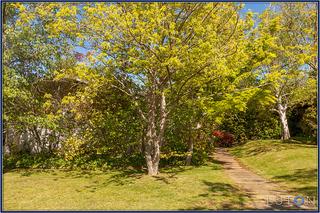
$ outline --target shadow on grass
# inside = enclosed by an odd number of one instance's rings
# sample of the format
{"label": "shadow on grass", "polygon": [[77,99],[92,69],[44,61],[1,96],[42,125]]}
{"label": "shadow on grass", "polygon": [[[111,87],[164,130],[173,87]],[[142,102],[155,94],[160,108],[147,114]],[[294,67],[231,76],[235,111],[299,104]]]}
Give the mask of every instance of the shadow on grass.
{"label": "shadow on grass", "polygon": [[301,206],[301,208],[291,203],[288,204],[285,200],[281,201],[269,201],[268,203],[268,207],[267,207],[262,210],[304,210],[303,206]]}
{"label": "shadow on grass", "polygon": [[301,148],[315,148],[318,146],[314,145],[307,144],[301,141],[289,140],[284,141],[274,140],[268,140],[264,141],[262,140],[258,142],[257,141],[253,142],[249,141],[244,145],[235,146],[230,149],[231,153],[238,157],[245,157],[254,156],[265,153],[273,151],[278,151],[290,149]]}
{"label": "shadow on grass", "polygon": [[317,140],[318,139],[314,138],[296,137],[298,136],[294,137],[293,137],[288,140],[283,141],[283,142],[292,144],[296,144],[311,145],[317,145]]}
{"label": "shadow on grass", "polygon": [[[316,183],[317,181],[317,173],[318,173],[317,169],[297,169],[293,174],[287,175],[283,175],[275,176],[273,179],[277,181],[295,183],[296,187],[292,189],[292,191],[298,193],[309,196],[317,196],[317,187],[315,186],[305,186],[306,183],[312,183],[312,182]],[[301,187],[298,186],[301,185]]]}
{"label": "shadow on grass", "polygon": [[106,183],[114,183],[114,184],[119,186],[122,185],[130,184],[134,182],[135,180],[140,179],[144,174],[145,176],[145,171],[141,170],[123,170],[116,172],[117,173],[111,175]]}
{"label": "shadow on grass", "polygon": [[295,146],[309,148],[314,148],[312,147],[316,148],[317,147],[317,143],[315,142],[306,142],[294,140],[285,140],[287,141],[282,141],[283,144],[293,145],[294,144]]}
{"label": "shadow on grass", "polygon": [[160,169],[160,172],[163,173],[176,175],[183,172],[194,169],[195,168],[197,167],[193,166],[179,166],[177,167],[169,167]]}
{"label": "shadow on grass", "polygon": [[[202,181],[208,188],[208,193],[197,195],[204,198],[203,201],[196,205],[192,208],[183,210],[210,210],[214,209],[223,210],[301,210],[305,209],[305,206],[298,207],[290,203],[283,201],[279,202],[279,200],[269,200],[267,205],[264,207],[257,208],[252,205],[252,201],[254,200],[249,193],[246,193],[235,187],[230,184],[224,183],[220,183],[222,182],[217,183],[206,181]],[[316,205],[312,206],[308,205],[308,207],[312,207],[312,209],[316,209]],[[316,200],[312,202],[317,203]]]}
{"label": "shadow on grass", "polygon": [[[147,175],[147,170],[145,169],[143,170],[118,170],[116,174],[111,175],[111,176],[108,181],[108,183],[116,183],[116,185],[124,185],[129,183],[133,183],[136,180],[142,178],[142,177]],[[169,185],[171,181],[177,178],[176,176],[180,173],[190,170],[194,169],[194,167],[188,166],[190,167],[180,166],[182,167],[165,168],[161,169],[159,175],[151,177],[153,178],[157,181],[161,181]]]}
{"label": "shadow on grass", "polygon": [[285,181],[292,181],[302,183],[313,181],[316,181],[317,177],[317,169],[297,169],[293,174],[289,175],[284,175],[276,176],[273,178]]}
{"label": "shadow on grass", "polygon": [[[147,171],[143,170],[127,169],[128,170],[124,170],[110,171],[109,177],[106,177],[105,181],[91,185],[91,188],[95,190],[101,187],[108,187],[110,184],[118,186],[123,186],[135,183],[135,181],[136,181],[147,175]],[[157,176],[151,177],[154,178],[156,182],[157,181],[161,181],[167,184],[170,184],[172,180],[177,179],[176,175],[179,173],[192,169],[192,167],[190,168],[178,167],[177,168],[173,168],[163,171]],[[78,174],[71,173],[70,177],[74,178],[89,177],[89,178],[96,174],[95,173],[85,172],[84,174],[76,173]]]}
{"label": "shadow on grass", "polygon": [[[75,169],[13,169],[6,172],[16,172],[22,176],[27,177],[39,174],[44,173],[55,176],[59,175],[55,172],[61,172],[64,174],[59,176],[57,179],[74,178],[84,178],[89,179],[100,175],[107,174],[111,175],[106,179],[109,179],[109,182],[115,182],[121,184],[122,186],[127,179],[139,179],[143,176],[148,174],[146,169],[122,169],[114,170],[102,171]],[[164,180],[164,177],[161,177],[161,175],[165,175],[168,178],[173,178],[180,173],[197,168],[193,166],[180,166],[182,167],[164,168],[160,169],[160,176],[156,176],[155,179],[160,180]]]}
{"label": "shadow on grass", "polygon": [[317,202],[315,197],[313,198],[304,196],[304,200],[303,204],[299,206],[295,204],[294,199],[297,195],[293,195],[289,198],[285,196],[283,197],[274,197],[266,201],[267,207],[266,206],[265,210],[316,210],[317,208]]}
{"label": "shadow on grass", "polygon": [[292,189],[292,191],[297,193],[299,194],[303,194],[309,197],[311,198],[309,199],[317,198],[317,187],[315,186],[308,186],[306,187],[297,187]]}
{"label": "shadow on grass", "polygon": [[57,176],[57,172],[56,174],[55,170],[49,169],[16,169],[8,171],[11,172],[17,172],[22,177],[29,177],[33,175],[36,175],[40,173],[47,173],[53,176]]}
{"label": "shadow on grass", "polygon": [[[209,181],[205,181],[204,179],[203,183],[207,186],[208,186],[208,191],[214,195],[228,196],[238,194],[240,193],[240,190],[236,188],[230,184],[226,183],[214,183]],[[200,195],[198,196],[202,196],[204,195]],[[206,195],[208,195],[207,193]]]}
{"label": "shadow on grass", "polygon": [[160,181],[166,184],[169,184],[176,179],[177,179],[176,175],[172,174],[174,175],[162,176],[156,176],[152,177],[157,181]]}
{"label": "shadow on grass", "polygon": [[197,195],[204,199],[198,203],[193,207],[188,209],[180,209],[183,210],[208,210],[217,209],[221,210],[242,209],[248,209],[248,204],[250,197],[248,194],[233,186],[231,184],[219,182],[218,183],[202,180],[203,184],[207,186],[209,192],[202,194]]}

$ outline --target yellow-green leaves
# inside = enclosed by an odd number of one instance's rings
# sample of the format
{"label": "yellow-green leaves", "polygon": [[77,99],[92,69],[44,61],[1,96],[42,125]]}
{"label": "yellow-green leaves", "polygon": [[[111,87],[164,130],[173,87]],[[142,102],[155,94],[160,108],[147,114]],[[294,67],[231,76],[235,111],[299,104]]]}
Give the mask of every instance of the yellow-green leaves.
{"label": "yellow-green leaves", "polygon": [[72,136],[65,140],[62,147],[61,148],[61,152],[66,160],[72,160],[77,156],[78,156],[84,153],[85,151],[82,146],[85,144],[85,141],[80,139],[80,138],[73,136]]}
{"label": "yellow-green leaves", "polygon": [[261,84],[268,84],[265,88],[273,93],[277,100],[277,104],[283,104],[291,106],[302,100],[292,92],[306,87],[307,78],[314,76],[315,71],[314,60],[316,51],[316,37],[314,36],[316,19],[314,17],[315,10],[314,5],[306,3],[297,4],[289,3],[275,3],[260,16],[261,21],[257,29],[258,39],[255,39],[255,51],[260,60],[255,66],[260,67],[261,73]]}

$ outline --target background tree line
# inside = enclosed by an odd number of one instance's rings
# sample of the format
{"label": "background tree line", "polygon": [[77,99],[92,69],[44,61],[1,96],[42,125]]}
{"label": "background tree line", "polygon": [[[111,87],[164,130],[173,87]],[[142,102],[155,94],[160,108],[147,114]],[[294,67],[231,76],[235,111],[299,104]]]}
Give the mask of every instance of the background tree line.
{"label": "background tree line", "polygon": [[4,108],[3,123],[3,139],[6,168],[23,167],[94,167],[104,168],[133,166],[138,167],[146,166],[149,175],[157,174],[160,166],[200,164],[206,161],[212,150],[214,140],[212,130],[222,130],[233,133],[237,142],[243,142],[249,139],[281,138],[286,140],[293,136],[316,138],[317,40],[317,18],[316,3],[274,3],[260,15],[248,11],[245,15],[241,10],[244,5],[233,3],[5,3],[3,9],[3,104]]}

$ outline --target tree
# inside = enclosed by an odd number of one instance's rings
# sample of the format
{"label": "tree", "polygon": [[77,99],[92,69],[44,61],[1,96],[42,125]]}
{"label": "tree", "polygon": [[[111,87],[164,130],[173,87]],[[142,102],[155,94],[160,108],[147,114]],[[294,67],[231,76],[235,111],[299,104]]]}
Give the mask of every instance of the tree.
{"label": "tree", "polygon": [[[245,131],[252,131],[248,126],[269,115],[268,107],[272,106],[279,115],[283,128],[283,138],[289,138],[287,119],[288,109],[298,105],[308,104],[314,106],[314,95],[316,91],[316,11],[313,4],[276,4],[265,11],[255,23],[253,13],[241,14],[242,5],[237,3],[33,3],[11,3],[6,5],[3,13],[5,18],[4,29],[4,121],[6,141],[25,141],[29,148],[38,152],[47,151],[65,156],[67,160],[79,158],[82,162],[102,157],[110,164],[125,164],[130,157],[143,162],[142,152],[150,175],[158,175],[160,159],[175,155],[184,165],[201,161],[210,149],[210,136],[213,129],[220,128],[231,131],[240,139]],[[304,116],[304,122],[310,122],[309,132],[314,132],[314,108]],[[271,119],[267,123],[271,126],[277,122]],[[235,118],[240,126],[233,127]],[[258,129],[265,129],[262,124]]]}
{"label": "tree", "polygon": [[261,83],[267,85],[266,87],[271,91],[275,99],[275,107],[273,110],[278,113],[282,126],[282,139],[286,140],[290,138],[290,133],[287,118],[287,110],[291,107],[298,101],[307,97],[297,97],[295,91],[300,88],[305,88],[311,81],[315,82],[312,77],[317,69],[316,59],[316,11],[315,4],[303,3],[296,4],[288,3],[274,4],[261,15],[261,21],[258,28],[258,38],[256,39],[257,55],[262,59],[259,66],[260,72]]}
{"label": "tree", "polygon": [[[53,12],[57,4],[34,4],[12,3],[5,3],[4,12],[3,44],[4,52],[3,62],[4,94],[4,121],[5,145],[10,146],[13,142],[22,143],[23,149],[35,152],[51,147],[51,143],[48,138],[54,137],[57,124],[61,117],[56,107],[51,107],[51,112],[48,108],[49,99],[54,95],[57,100],[63,92],[55,87],[66,89],[64,82],[52,82],[54,70],[66,65],[72,66],[73,57],[70,53],[71,46],[67,45],[67,37],[53,38],[50,31],[47,27],[52,22]],[[54,138],[54,145],[58,139]]]}
{"label": "tree", "polygon": [[114,79],[112,87],[117,88],[130,98],[135,105],[145,126],[144,153],[149,175],[157,175],[160,158],[160,148],[164,142],[164,135],[167,121],[172,109],[184,93],[185,86],[193,81],[201,85],[200,79],[207,78],[218,79],[218,76],[227,76],[233,72],[226,72],[225,60],[237,50],[237,41],[233,38],[242,35],[242,27],[244,23],[240,18],[238,12],[241,6],[234,4],[224,4],[214,3],[204,4],[200,3],[192,4],[168,3],[134,4],[89,3],[83,7],[82,21],[80,29],[83,29],[79,38],[83,37],[83,46],[93,51],[90,66],[95,67],[98,77],[110,82],[110,78]]}

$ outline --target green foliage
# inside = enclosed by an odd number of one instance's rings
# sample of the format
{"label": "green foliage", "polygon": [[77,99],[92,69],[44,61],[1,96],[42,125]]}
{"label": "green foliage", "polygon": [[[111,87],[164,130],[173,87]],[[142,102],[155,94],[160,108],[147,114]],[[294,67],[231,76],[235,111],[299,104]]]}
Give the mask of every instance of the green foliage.
{"label": "green foliage", "polygon": [[20,168],[20,169],[33,168],[42,168],[46,169],[55,168],[64,168],[68,166],[68,162],[66,161],[62,158],[55,156],[43,154],[33,155],[31,155],[27,153],[21,153],[16,155],[6,156],[3,159],[3,165],[5,170]]}
{"label": "green foliage", "polygon": [[225,131],[229,132],[235,136],[235,139],[236,143],[242,143],[246,141],[247,141],[248,138],[247,138],[245,126],[246,122],[244,118],[240,118],[236,115],[233,116],[225,117],[222,124],[220,125],[219,129],[225,130]]}
{"label": "green foliage", "polygon": [[78,138],[74,137],[70,137],[64,141],[62,145],[61,152],[66,160],[68,160],[72,161],[75,157],[83,155],[85,150],[84,143],[84,141]]}
{"label": "green foliage", "polygon": [[289,124],[292,130],[292,135],[295,136],[303,137],[307,138],[312,139],[316,142],[317,130],[317,108],[315,103],[311,104],[312,105],[307,104],[303,104],[303,101],[302,104],[298,104],[293,108],[290,110],[289,117]]}
{"label": "green foliage", "polygon": [[223,122],[220,127],[220,128],[229,132],[235,135],[236,141],[240,143],[244,142],[248,140],[257,139],[279,138],[281,134],[281,130],[280,123],[278,119],[276,114],[273,114],[267,111],[258,113],[251,110],[243,113],[239,113],[225,117]]}
{"label": "green foliage", "polygon": [[[288,106],[289,112],[300,105],[311,105],[297,121],[302,134],[314,136],[316,132],[316,111],[314,99],[316,92],[316,63],[317,37],[315,28],[316,12],[313,4],[274,4],[258,17],[249,11],[245,16],[240,15],[241,5],[233,3],[135,3],[121,4],[100,2],[102,3],[6,3],[4,10],[3,48],[4,145],[12,156],[6,157],[5,167],[77,167],[81,168],[143,166],[149,129],[153,134],[153,143],[161,141],[161,166],[174,165],[184,165],[187,155],[192,152],[192,164],[197,165],[205,162],[212,150],[212,131],[219,128],[234,134],[239,143],[248,139],[279,138],[280,126],[275,114],[270,110],[278,104]],[[48,161],[40,157],[44,153],[51,156]],[[83,54],[76,52],[82,48]]]}
{"label": "green foliage", "polygon": [[308,136],[316,138],[317,134],[317,108],[314,106],[310,106],[312,107],[307,108],[302,118],[301,123],[300,125],[304,134],[304,135],[308,135]]}

